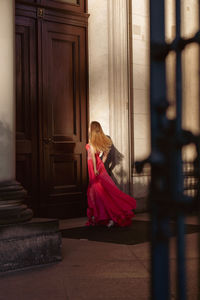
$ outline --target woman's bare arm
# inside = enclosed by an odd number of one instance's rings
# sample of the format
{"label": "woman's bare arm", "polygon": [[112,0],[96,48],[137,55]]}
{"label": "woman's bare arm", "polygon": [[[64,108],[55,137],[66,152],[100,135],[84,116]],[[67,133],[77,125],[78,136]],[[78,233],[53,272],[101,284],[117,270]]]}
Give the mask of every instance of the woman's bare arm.
{"label": "woman's bare arm", "polygon": [[94,171],[95,175],[98,175],[99,173],[97,170],[96,165],[96,161],[94,148],[90,145],[91,152],[93,164]]}
{"label": "woman's bare arm", "polygon": [[102,161],[104,164],[107,159],[109,152],[105,152],[103,154]]}

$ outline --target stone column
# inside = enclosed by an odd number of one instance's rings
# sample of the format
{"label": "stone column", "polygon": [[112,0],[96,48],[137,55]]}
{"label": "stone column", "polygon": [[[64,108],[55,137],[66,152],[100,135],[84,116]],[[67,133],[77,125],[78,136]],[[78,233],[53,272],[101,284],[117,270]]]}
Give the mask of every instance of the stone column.
{"label": "stone column", "polygon": [[130,130],[129,121],[130,123],[129,114],[129,89],[128,46],[128,42],[129,36],[128,32],[129,2],[128,0],[109,0],[108,3],[108,64],[109,92],[110,114],[110,135],[118,152],[116,152],[116,161],[117,165],[113,171],[119,186],[125,192],[129,193],[130,189],[130,174],[131,170],[130,151]]}
{"label": "stone column", "polygon": [[23,204],[26,192],[20,184],[15,181],[15,66],[15,41],[14,37],[15,27],[15,0],[1,0],[0,3],[0,78],[0,224],[5,224],[28,220],[32,217],[32,211]]}

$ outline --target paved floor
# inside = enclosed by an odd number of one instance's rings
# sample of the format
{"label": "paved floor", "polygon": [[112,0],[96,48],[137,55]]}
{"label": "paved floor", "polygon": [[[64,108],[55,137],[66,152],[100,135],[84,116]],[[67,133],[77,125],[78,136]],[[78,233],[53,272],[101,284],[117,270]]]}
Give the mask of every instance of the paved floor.
{"label": "paved floor", "polygon": [[[90,241],[86,240],[74,240],[65,238],[62,245],[63,261],[59,263],[34,269],[7,274],[0,277],[0,300],[97,300],[127,300],[131,299],[140,300],[145,300],[149,299],[149,283],[150,279],[149,266],[150,261],[149,256],[149,243],[145,243],[136,245],[123,245]],[[197,288],[198,284],[197,280],[198,258],[197,241],[198,233],[186,235],[187,246],[186,257],[187,255],[188,290],[188,299],[197,300]],[[175,299],[175,280],[176,258],[176,248],[175,250],[176,239],[172,237],[170,245],[171,281],[171,299]],[[60,222],[60,229],[82,226],[85,222],[85,218],[66,220]],[[148,214],[138,214],[135,219],[142,220],[148,220]],[[187,217],[187,224],[196,224],[198,220],[194,217]]]}

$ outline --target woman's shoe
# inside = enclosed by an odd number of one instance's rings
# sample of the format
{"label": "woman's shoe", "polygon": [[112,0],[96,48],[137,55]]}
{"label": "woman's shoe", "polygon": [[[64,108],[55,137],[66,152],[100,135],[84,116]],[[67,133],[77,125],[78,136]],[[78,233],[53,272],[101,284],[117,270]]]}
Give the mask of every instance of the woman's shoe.
{"label": "woman's shoe", "polygon": [[112,227],[114,225],[114,221],[112,220],[111,219],[107,225],[108,228]]}

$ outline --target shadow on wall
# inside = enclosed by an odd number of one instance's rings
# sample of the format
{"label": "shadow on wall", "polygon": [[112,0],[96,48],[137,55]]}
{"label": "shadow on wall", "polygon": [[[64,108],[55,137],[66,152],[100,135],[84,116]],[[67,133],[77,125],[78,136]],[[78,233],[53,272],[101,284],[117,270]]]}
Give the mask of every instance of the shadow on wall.
{"label": "shadow on wall", "polygon": [[128,192],[130,182],[124,183],[124,178],[128,177],[127,176],[127,174],[124,170],[122,165],[124,157],[124,155],[118,151],[118,150],[113,143],[112,145],[106,161],[104,165],[108,174],[109,174],[114,182],[118,187],[120,189],[126,191],[124,192]]}
{"label": "shadow on wall", "polygon": [[141,173],[137,173],[135,169],[134,168],[132,176],[133,184],[132,186],[133,190],[133,197],[137,199],[137,205],[136,212],[145,212],[149,210],[149,204],[148,199],[149,189],[151,178],[151,173],[150,166],[146,165]]}
{"label": "shadow on wall", "polygon": [[0,123],[0,174],[7,174],[8,167],[7,162],[8,164],[8,158],[10,161],[11,157],[11,150],[12,134],[11,130],[8,124],[4,123],[1,120]]}

